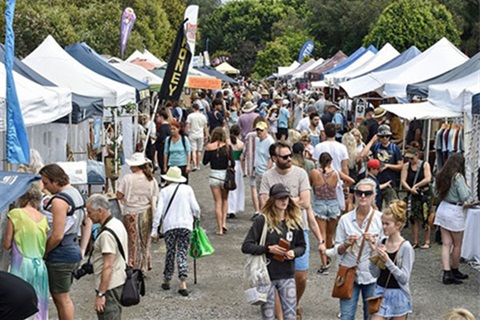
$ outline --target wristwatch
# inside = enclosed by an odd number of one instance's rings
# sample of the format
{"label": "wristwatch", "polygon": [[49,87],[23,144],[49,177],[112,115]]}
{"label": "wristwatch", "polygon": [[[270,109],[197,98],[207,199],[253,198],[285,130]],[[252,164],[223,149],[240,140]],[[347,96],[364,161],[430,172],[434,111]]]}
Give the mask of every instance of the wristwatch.
{"label": "wristwatch", "polygon": [[319,241],[319,244],[324,244],[325,242],[324,238],[322,241]]}
{"label": "wristwatch", "polygon": [[97,290],[96,292],[96,296],[100,298],[105,296],[105,293]]}

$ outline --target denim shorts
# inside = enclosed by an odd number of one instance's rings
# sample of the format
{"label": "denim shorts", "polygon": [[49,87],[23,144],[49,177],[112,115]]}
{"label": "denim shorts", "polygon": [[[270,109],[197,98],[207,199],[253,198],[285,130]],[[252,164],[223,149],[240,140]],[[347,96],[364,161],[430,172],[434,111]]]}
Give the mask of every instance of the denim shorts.
{"label": "denim shorts", "polygon": [[[375,313],[386,318],[399,317],[405,315],[412,312],[412,306],[410,301],[404,291],[400,289],[387,289],[385,293],[379,312]],[[377,285],[375,289],[374,296],[381,296],[386,289]]]}
{"label": "denim shorts", "polygon": [[306,248],[305,253],[301,256],[296,258],[295,261],[295,271],[305,271],[309,269],[309,254],[310,250],[309,239],[309,230],[304,230],[304,236],[306,244]]}
{"label": "denim shorts", "polygon": [[209,183],[210,187],[217,188],[223,188],[224,183],[226,175],[226,170],[218,170],[212,169],[210,173],[209,179]]}
{"label": "denim shorts", "polygon": [[327,220],[336,219],[339,215],[340,217],[341,212],[339,203],[337,199],[329,200],[322,200],[314,199],[313,204],[313,208],[315,216],[323,220]]}

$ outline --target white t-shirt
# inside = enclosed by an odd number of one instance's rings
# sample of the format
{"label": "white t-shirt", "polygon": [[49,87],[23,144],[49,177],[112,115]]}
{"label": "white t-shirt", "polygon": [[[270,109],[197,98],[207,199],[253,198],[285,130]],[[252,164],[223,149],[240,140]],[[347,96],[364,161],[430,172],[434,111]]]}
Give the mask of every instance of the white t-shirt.
{"label": "white t-shirt", "polygon": [[[297,131],[301,132],[305,130],[305,131],[309,131],[308,129],[310,125],[310,119],[308,116],[301,119],[296,128]],[[324,129],[322,121],[319,121],[319,123],[317,126],[317,131],[324,131]]]}
{"label": "white t-shirt", "polygon": [[207,120],[204,114],[199,112],[195,112],[191,113],[187,116],[186,123],[190,124],[190,127],[188,135],[189,137],[194,139],[203,138],[204,136],[204,128],[207,123]]}
{"label": "white t-shirt", "polygon": [[343,160],[348,160],[348,154],[346,146],[336,141],[325,141],[316,145],[314,150],[313,157],[314,160],[318,161],[320,155],[324,152],[328,152],[332,157],[332,161],[331,168],[338,171],[342,171],[342,164],[341,164]]}

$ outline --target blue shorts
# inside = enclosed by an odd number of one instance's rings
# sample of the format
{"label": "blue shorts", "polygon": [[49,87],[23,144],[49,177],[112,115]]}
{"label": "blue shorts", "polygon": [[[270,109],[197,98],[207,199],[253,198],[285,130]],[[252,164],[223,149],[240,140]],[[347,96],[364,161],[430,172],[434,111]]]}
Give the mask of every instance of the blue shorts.
{"label": "blue shorts", "polygon": [[[385,293],[379,312],[375,314],[388,318],[395,317],[399,317],[407,314],[412,312],[412,307],[411,303],[405,293],[400,289],[387,289]],[[381,296],[386,289],[377,285],[374,292],[374,296]]]}
{"label": "blue shorts", "polygon": [[305,271],[309,269],[309,253],[310,249],[309,240],[309,232],[308,230],[304,230],[304,235],[306,244],[306,248],[305,252],[302,256],[295,259],[295,271]]}
{"label": "blue shorts", "polygon": [[313,204],[313,209],[315,216],[323,220],[331,220],[335,219],[339,217],[341,213],[339,202],[337,199],[329,200],[324,200],[314,199]]}

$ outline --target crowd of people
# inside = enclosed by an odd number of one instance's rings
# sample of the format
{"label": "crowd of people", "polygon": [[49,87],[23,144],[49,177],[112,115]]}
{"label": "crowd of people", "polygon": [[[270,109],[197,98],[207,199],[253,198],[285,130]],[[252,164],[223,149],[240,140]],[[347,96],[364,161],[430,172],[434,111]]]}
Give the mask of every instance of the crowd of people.
{"label": "crowd of people", "polygon": [[[253,223],[242,245],[242,253],[266,256],[271,283],[267,301],[261,308],[262,319],[302,319],[301,299],[306,289],[311,245],[320,256],[319,275],[328,275],[333,261],[348,268],[357,267],[350,299],[341,298],[339,302],[340,319],[354,320],[362,294],[364,320],[369,318],[367,299],[382,296],[381,304],[370,319],[406,319],[413,309],[409,283],[416,249],[429,250],[431,227],[437,227],[441,235],[443,279],[445,285],[460,284],[469,277],[458,269],[465,221],[461,210],[471,199],[465,180],[465,161],[461,152],[451,155],[441,169],[434,170],[423,154],[422,124],[413,120],[406,129],[396,116],[381,108],[366,103],[364,119],[357,123],[354,114],[355,103],[347,99],[336,101],[321,91],[310,92],[280,85],[271,87],[264,85],[227,88],[214,93],[203,91],[193,93],[188,109],[169,103],[154,115],[141,117],[140,126],[149,135],[140,135],[137,152],[125,161],[132,170],[118,181],[116,197],[123,205],[121,221],[111,215],[108,198],[95,194],[86,200],[70,183],[68,175],[56,164],[35,167],[42,181],[35,182],[10,213],[4,247],[12,250],[11,272],[23,278],[35,288],[38,298],[37,319],[47,319],[49,290],[61,319],[74,319],[74,307],[69,294],[73,275],[91,271],[79,263],[87,256],[93,267],[96,293],[95,308],[99,319],[120,319],[122,310],[119,300],[125,280],[125,265],[148,272],[151,268],[150,242],[165,237],[166,250],[162,289],[171,290],[175,258],[180,282],[178,294],[189,296],[186,280],[188,276],[187,252],[194,219],[200,218],[200,208],[193,189],[189,185],[189,175],[198,170],[209,170],[208,181],[213,199],[216,224],[215,237],[229,236],[229,221],[245,211],[246,186],[249,186],[253,209],[251,216]],[[223,185],[229,172],[234,172],[237,189],[228,191]],[[413,242],[407,241],[400,233],[407,223],[413,224]],[[265,246],[258,245],[265,225],[267,229]],[[96,238],[92,251],[88,249],[91,233]],[[419,240],[420,226],[424,232],[424,243]],[[434,198],[438,199],[438,207],[434,215]],[[310,231],[316,240],[315,244],[310,243]],[[157,169],[161,175],[158,182],[154,175]],[[436,188],[431,187],[436,172]],[[403,155],[400,145],[405,142]],[[103,232],[107,228],[116,233]],[[123,257],[120,248],[126,248]]]}

